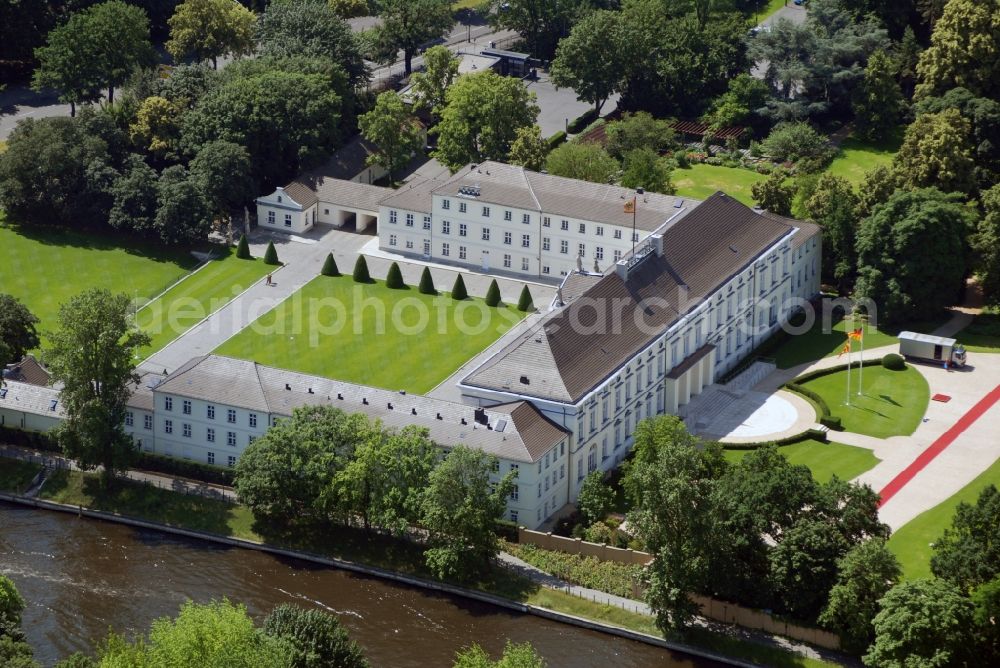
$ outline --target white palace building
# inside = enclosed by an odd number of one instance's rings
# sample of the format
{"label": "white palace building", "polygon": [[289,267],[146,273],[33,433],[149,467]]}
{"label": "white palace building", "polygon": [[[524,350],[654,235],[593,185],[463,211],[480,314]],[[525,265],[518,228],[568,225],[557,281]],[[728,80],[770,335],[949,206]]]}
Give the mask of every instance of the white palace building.
{"label": "white palace building", "polygon": [[[635,194],[626,189],[550,176],[490,161],[464,170],[447,179],[422,181],[396,191],[320,175],[298,180],[258,201],[258,224],[301,233],[319,222],[342,226],[353,217],[360,227],[376,224],[381,249],[413,257],[528,278],[550,277],[561,284],[555,301],[531,327],[503,338],[496,353],[468,373],[460,383],[461,403],[311,376],[217,355],[200,356],[166,375],[146,374],[131,399],[125,426],[144,450],[229,467],[252,441],[299,406],[321,404],[367,414],[389,426],[421,425],[444,450],[464,443],[497,456],[496,477],[516,469],[518,488],[508,501],[508,519],[536,529],[577,496],[580,484],[589,471],[613,469],[631,449],[635,425],[644,418],[677,410],[749,355],[790,313],[819,292],[821,238],[818,226],[754,210],[719,192],[702,202],[666,195],[638,194],[635,218],[623,207]],[[0,422],[42,428],[62,417],[57,391],[10,380],[0,398]]]}

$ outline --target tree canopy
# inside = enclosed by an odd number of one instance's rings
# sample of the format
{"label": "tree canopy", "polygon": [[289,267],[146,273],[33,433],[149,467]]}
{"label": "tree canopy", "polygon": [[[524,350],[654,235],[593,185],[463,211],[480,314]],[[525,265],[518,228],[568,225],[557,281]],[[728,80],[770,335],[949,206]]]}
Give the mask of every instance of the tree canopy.
{"label": "tree canopy", "polygon": [[399,168],[406,164],[412,156],[422,149],[424,136],[423,129],[417,119],[411,115],[402,98],[394,91],[389,90],[382,93],[377,97],[373,109],[358,117],[359,127],[363,136],[374,145],[376,150],[367,159],[369,165],[379,165],[385,168],[391,181]]}
{"label": "tree canopy", "polygon": [[384,63],[395,62],[398,51],[403,50],[405,71],[408,76],[412,70],[412,59],[419,47],[442,36],[454,23],[450,0],[381,0],[378,4],[378,14],[382,21],[381,25],[374,29],[374,46],[376,59]]}
{"label": "tree canopy", "polygon": [[600,183],[611,183],[615,181],[619,170],[619,164],[599,144],[570,142],[561,145],[550,152],[547,157],[545,165],[548,172],[554,175]]}
{"label": "tree canopy", "polygon": [[413,73],[411,80],[411,89],[415,99],[414,106],[418,109],[424,109],[439,117],[446,102],[446,93],[448,89],[458,76],[459,59],[446,46],[436,45],[424,51],[423,58],[424,68],[421,72]]}
{"label": "tree canopy", "polygon": [[590,13],[574,26],[570,34],[559,42],[551,68],[551,79],[557,86],[571,88],[576,91],[579,99],[593,104],[598,115],[609,97],[621,88],[625,70],[624,51],[621,41],[627,32],[621,24],[621,15],[616,12],[599,10]]}
{"label": "tree canopy", "polygon": [[169,20],[170,38],[164,46],[177,63],[190,55],[197,61],[210,60],[215,69],[219,57],[225,55],[242,56],[251,53],[254,47],[254,30],[257,20],[253,12],[233,0],[183,0]]}
{"label": "tree canopy", "polygon": [[996,0],[949,0],[944,6],[940,19],[935,23],[930,46],[921,54],[917,68],[919,82],[916,89],[917,99],[942,94],[951,88],[964,87],[979,97],[997,99],[1000,95],[1000,83],[996,74],[1000,69],[1000,3]]}
{"label": "tree canopy", "polygon": [[39,321],[16,297],[0,292],[0,366],[20,360],[26,353],[38,347],[40,341],[36,328]]}
{"label": "tree canopy", "polygon": [[975,504],[959,503],[950,527],[945,530],[943,536],[934,542],[931,569],[935,576],[948,581],[966,593],[1000,575],[1000,547],[997,543],[997,519],[1000,515],[1000,493],[994,485],[988,485],[980,494]]}
{"label": "tree canopy", "polygon": [[970,124],[957,109],[949,108],[937,113],[920,114],[906,129],[902,146],[894,158],[893,165],[902,186],[913,188],[933,187],[946,192],[974,193],[976,186],[972,148],[970,139],[971,129]]}

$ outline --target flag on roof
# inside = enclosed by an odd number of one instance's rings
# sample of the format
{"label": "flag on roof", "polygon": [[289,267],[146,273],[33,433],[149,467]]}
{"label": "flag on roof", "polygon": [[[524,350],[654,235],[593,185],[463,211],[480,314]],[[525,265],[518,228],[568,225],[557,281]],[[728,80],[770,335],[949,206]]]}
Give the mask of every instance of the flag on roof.
{"label": "flag on roof", "polygon": [[624,205],[624,213],[635,213],[636,203],[635,199],[627,200]]}

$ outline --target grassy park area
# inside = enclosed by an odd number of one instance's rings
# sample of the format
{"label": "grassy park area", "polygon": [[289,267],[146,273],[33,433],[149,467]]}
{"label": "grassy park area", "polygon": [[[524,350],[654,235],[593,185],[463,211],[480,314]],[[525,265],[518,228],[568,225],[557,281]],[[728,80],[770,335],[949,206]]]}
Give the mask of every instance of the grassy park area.
{"label": "grassy park area", "polygon": [[453,300],[447,295],[432,296],[420,294],[415,288],[391,290],[381,281],[368,284],[355,283],[350,276],[334,277],[319,276],[217,349],[216,353],[301,372],[390,389],[421,393],[427,392],[510,329],[524,314],[509,306],[490,308],[480,299]]}
{"label": "grassy park area", "polygon": [[878,167],[891,165],[892,161],[902,142],[902,136],[901,132],[884,141],[880,142],[868,142],[851,136],[842,142],[838,154],[827,169],[828,173],[844,178],[857,188],[864,180],[864,174]]}
{"label": "grassy park area", "polygon": [[273,268],[263,263],[261,259],[245,260],[237,258],[234,250],[229,249],[225,255],[212,260],[138,311],[137,320],[139,327],[151,335],[152,344],[139,355],[144,358],[166,345],[259,280]]}
{"label": "grassy park area", "polygon": [[751,188],[754,183],[764,180],[765,176],[747,169],[704,164],[700,163],[673,172],[671,178],[676,190],[677,195],[703,200],[720,190],[748,206],[755,206],[751,194]]}
{"label": "grassy park area", "polygon": [[846,405],[847,370],[841,371],[818,377],[801,384],[806,388],[819,394],[825,400],[833,415],[841,418],[844,430],[880,438],[912,434],[920,423],[927,408],[930,396],[928,383],[916,369],[910,366],[901,371],[892,371],[879,366],[868,366],[863,369],[862,394],[858,394],[859,371],[856,366],[851,372],[850,406]]}
{"label": "grassy park area", "polygon": [[[868,449],[831,442],[826,443],[813,439],[809,439],[793,444],[780,446],[779,451],[794,465],[804,465],[809,468],[816,480],[825,483],[834,475],[844,480],[849,480],[874,467],[880,460]],[[732,449],[723,451],[727,460],[734,463],[739,461],[752,451]]]}
{"label": "grassy park area", "polygon": [[2,223],[4,214],[0,213],[0,245],[5,251],[5,259],[0,265],[0,290],[19,298],[40,320],[38,330],[43,333],[56,327],[58,310],[61,304],[85,288],[94,287],[125,293],[143,300],[149,300],[183,276],[197,264],[196,259],[184,250],[168,249],[156,244],[123,243],[119,239],[85,234],[63,229],[44,230],[13,227]]}
{"label": "grassy park area", "polygon": [[946,528],[951,526],[957,506],[963,502],[974,505],[983,489],[991,484],[1000,487],[1000,460],[998,460],[966,486],[940,504],[922,513],[892,534],[887,546],[895,553],[901,564],[904,579],[912,579],[930,577],[930,561],[932,554],[932,544],[940,538]]}

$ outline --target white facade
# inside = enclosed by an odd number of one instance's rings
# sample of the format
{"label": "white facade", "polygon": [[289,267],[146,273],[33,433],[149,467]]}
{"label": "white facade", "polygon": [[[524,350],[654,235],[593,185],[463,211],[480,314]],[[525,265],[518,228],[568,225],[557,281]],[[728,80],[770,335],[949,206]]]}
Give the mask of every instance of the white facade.
{"label": "white facade", "polygon": [[317,207],[315,202],[298,202],[281,187],[270,195],[260,197],[256,200],[257,206],[257,222],[260,227],[295,234],[302,234],[310,230],[317,221]]}

